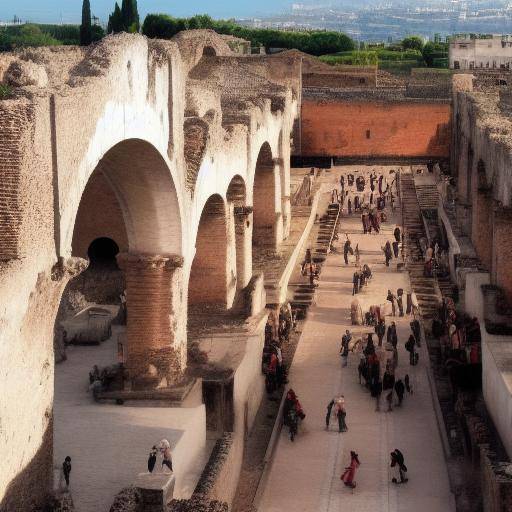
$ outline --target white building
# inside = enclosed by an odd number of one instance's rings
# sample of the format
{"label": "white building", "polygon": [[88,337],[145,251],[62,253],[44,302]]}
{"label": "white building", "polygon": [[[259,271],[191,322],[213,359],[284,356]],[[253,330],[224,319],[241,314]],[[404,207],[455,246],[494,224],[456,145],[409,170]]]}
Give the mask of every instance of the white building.
{"label": "white building", "polygon": [[470,38],[469,36],[455,39],[450,42],[449,51],[449,63],[451,69],[499,68],[503,68],[510,69],[512,65],[512,36],[508,35],[493,35],[487,38]]}

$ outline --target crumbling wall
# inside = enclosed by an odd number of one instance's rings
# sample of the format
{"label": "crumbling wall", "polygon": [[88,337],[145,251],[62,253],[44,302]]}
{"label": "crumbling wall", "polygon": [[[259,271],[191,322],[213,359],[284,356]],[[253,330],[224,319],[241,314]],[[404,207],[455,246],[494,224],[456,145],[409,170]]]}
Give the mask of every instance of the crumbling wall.
{"label": "crumbling wall", "polygon": [[[284,157],[288,143],[297,103],[285,78],[279,84],[260,74],[240,117],[233,116],[220,131],[221,112],[215,111],[215,137],[207,141],[193,193],[185,185],[187,176],[184,149],[185,90],[188,72],[201,58],[204,46],[212,44],[219,54],[230,55],[229,47],[214,35],[189,33],[172,42],[150,41],[140,35],[115,35],[87,48],[30,49],[15,55],[31,68],[45,72],[49,81],[17,86],[12,100],[0,100],[0,140],[9,142],[0,153],[0,321],[0,388],[3,394],[0,403],[1,430],[10,434],[0,437],[0,509],[27,510],[43,498],[51,483],[51,423],[53,392],[53,348],[54,322],[63,290],[73,273],[65,264],[72,254],[83,255],[93,236],[110,235],[123,249],[177,254],[184,259],[183,267],[172,275],[172,324],[175,343],[182,367],[186,362],[187,283],[195,248],[196,234],[203,206],[209,196],[219,194],[223,199],[234,175],[241,175],[247,186],[247,205],[252,205],[252,187],[258,149],[268,140],[276,157]],[[229,76],[233,86],[229,94],[243,96],[244,86],[250,79],[235,70]],[[103,182],[89,179],[97,169],[103,171],[118,200],[118,206]],[[11,56],[1,59],[2,69],[11,63]],[[231,269],[236,267],[232,257],[227,278],[232,282]],[[259,95],[258,84],[266,86],[265,94]],[[83,196],[89,182],[94,192]],[[80,209],[88,210],[89,218],[84,220]],[[173,186],[155,187],[158,178],[164,184]]]}

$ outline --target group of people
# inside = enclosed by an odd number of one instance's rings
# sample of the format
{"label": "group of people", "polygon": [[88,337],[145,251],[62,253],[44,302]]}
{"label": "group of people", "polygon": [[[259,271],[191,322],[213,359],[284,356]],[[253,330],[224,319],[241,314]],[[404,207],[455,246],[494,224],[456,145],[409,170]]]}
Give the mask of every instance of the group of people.
{"label": "group of people", "polygon": [[163,473],[164,469],[164,466],[168,468],[170,472],[173,472],[172,459],[171,449],[170,442],[166,439],[162,439],[157,447],[156,445],[153,445],[150,451],[147,464],[149,474],[153,472],[156,464],[158,452],[162,455],[161,467]]}
{"label": "group of people", "polygon": [[[398,288],[395,295],[392,291],[388,289],[386,300],[390,303],[392,316],[397,316],[397,310],[400,317],[404,317],[404,291],[402,288]],[[406,298],[405,313],[408,315],[412,315],[416,316],[419,312],[419,306],[416,295],[413,291],[406,293]]]}
{"label": "group of people", "polygon": [[383,251],[385,259],[385,265],[389,268],[390,261],[394,258],[399,260],[400,252],[400,246],[402,235],[400,228],[396,226],[393,233],[394,237],[393,243],[388,240],[385,244],[381,249]]}
{"label": "group of people", "polygon": [[283,344],[289,340],[290,335],[296,324],[295,318],[290,303],[287,303],[278,309],[274,309],[270,311],[265,328],[265,339],[262,360],[262,370],[265,375],[266,390],[270,395],[282,386],[287,383],[287,368],[283,359],[282,348]]}
{"label": "group of people", "polygon": [[[398,364],[398,340],[396,332],[396,326],[394,322],[388,327],[387,334],[387,341],[385,345],[375,346],[372,333],[367,333],[363,339],[364,347],[362,351],[358,368],[359,382],[367,388],[376,402],[376,411],[380,411],[383,396],[387,404],[387,411],[391,412],[393,409],[393,399],[395,393],[397,401],[396,405],[401,407],[406,391],[412,395],[412,388],[410,383],[409,374],[405,375],[403,380],[396,375],[396,371]],[[347,364],[342,361],[342,366]]]}
{"label": "group of people", "polygon": [[349,173],[346,178],[343,174],[340,178],[340,190],[333,189],[331,201],[340,203],[342,210],[347,203],[347,212],[350,216],[353,212],[361,212],[369,217],[371,213],[374,222],[370,221],[371,225],[378,233],[381,216],[386,205],[386,201],[390,201],[392,209],[394,209],[395,197],[393,193],[393,187],[396,191],[397,184],[395,171],[389,172],[395,174],[393,180],[389,183],[384,175],[378,175],[372,170],[369,179],[369,192],[366,188],[366,178],[362,174],[355,177],[354,173]]}
{"label": "group of people", "polygon": [[456,311],[453,299],[445,296],[439,308],[437,318],[433,319],[432,330],[433,336],[440,340],[442,349],[446,360],[450,359],[454,361],[462,363],[479,364],[481,361],[481,329],[478,319],[464,314],[461,314]]}
{"label": "group of people", "polygon": [[[401,484],[409,482],[406,474],[408,470],[405,464],[405,459],[403,453],[398,449],[396,449],[390,453],[390,467],[394,469],[395,475],[391,480],[394,484]],[[352,489],[356,488],[355,476],[357,470],[361,464],[358,454],[354,451],[350,451],[350,462],[341,475],[340,478],[346,486]]]}

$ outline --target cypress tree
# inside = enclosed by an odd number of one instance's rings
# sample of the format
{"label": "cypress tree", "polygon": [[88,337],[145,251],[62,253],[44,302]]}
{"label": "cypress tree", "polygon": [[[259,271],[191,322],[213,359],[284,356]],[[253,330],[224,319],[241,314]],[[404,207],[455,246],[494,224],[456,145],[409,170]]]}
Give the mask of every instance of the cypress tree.
{"label": "cypress tree", "polygon": [[138,10],[137,5],[137,0],[122,0],[122,5],[121,10],[124,30],[128,32],[138,32],[140,27],[139,20]]}
{"label": "cypress tree", "polygon": [[124,30],[124,26],[122,14],[121,9],[116,1],[114,11],[109,17],[108,26],[108,30],[107,28],[108,33],[116,33],[120,32]]}
{"label": "cypress tree", "polygon": [[92,30],[91,17],[90,0],[83,0],[82,11],[82,22],[80,28],[80,45],[85,46],[91,44],[92,40]]}
{"label": "cypress tree", "polygon": [[122,16],[123,28],[127,33],[131,23],[131,0],[122,0],[121,12]]}

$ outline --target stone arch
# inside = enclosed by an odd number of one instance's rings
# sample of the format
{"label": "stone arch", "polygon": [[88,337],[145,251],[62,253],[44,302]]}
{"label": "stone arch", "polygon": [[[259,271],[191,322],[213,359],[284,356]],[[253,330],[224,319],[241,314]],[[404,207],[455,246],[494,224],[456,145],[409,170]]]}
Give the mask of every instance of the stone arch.
{"label": "stone arch", "polygon": [[203,57],[216,57],[217,55],[217,53],[214,47],[207,45],[209,46],[204,46],[202,54]]}
{"label": "stone arch", "polygon": [[247,207],[247,194],[245,182],[241,176],[237,175],[232,178],[228,187],[226,195],[228,207],[230,213],[228,218],[234,222],[233,230],[235,238],[236,264],[236,289],[239,290],[245,287],[249,282],[252,274],[251,241],[252,211],[251,207]]}
{"label": "stone arch", "polygon": [[99,161],[82,192],[80,203],[75,213],[71,252],[75,256],[84,257],[84,247],[88,247],[93,240],[100,237],[113,238],[122,251],[116,258],[122,271],[126,293],[126,306],[129,313],[123,350],[125,362],[129,377],[135,387],[148,387],[167,385],[180,379],[186,363],[186,352],[183,347],[184,340],[176,339],[178,319],[174,318],[174,307],[177,302],[175,291],[181,278],[182,224],[177,192],[167,163],[156,148],[149,143],[139,139],[128,139],[117,144],[108,150]]}
{"label": "stone arch", "polygon": [[252,239],[253,247],[262,247],[275,250],[277,246],[278,232],[278,218],[279,210],[277,207],[281,192],[279,174],[275,166],[271,148],[267,141],[261,147],[258,155],[254,173],[253,188],[253,235]]}
{"label": "stone arch", "polygon": [[228,253],[229,242],[228,237],[228,216],[225,202],[219,194],[213,194],[206,202],[203,208],[199,222],[196,239],[196,251],[190,272],[188,291],[188,300],[189,308],[200,305],[202,309],[206,306],[222,311],[232,306],[236,281],[235,263]]}

